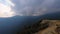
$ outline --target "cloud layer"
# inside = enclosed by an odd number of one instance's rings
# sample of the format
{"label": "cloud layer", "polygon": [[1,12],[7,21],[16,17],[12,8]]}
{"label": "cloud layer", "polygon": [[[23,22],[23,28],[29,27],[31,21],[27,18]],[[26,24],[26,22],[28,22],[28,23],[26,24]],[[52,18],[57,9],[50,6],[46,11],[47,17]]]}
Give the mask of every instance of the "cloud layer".
{"label": "cloud layer", "polygon": [[[19,15],[19,16],[40,16],[40,15],[43,15],[47,13],[53,13],[53,12],[56,12],[57,10],[55,10],[58,6],[57,6],[58,4],[57,3],[59,2],[57,0],[6,0],[6,2],[8,2],[9,4],[8,4],[10,6],[10,10],[12,12],[12,9],[14,14],[14,15]],[[56,5],[57,4],[57,5]],[[10,12],[9,12],[10,13]]]}
{"label": "cloud layer", "polygon": [[[0,17],[5,17],[3,18],[7,17],[11,17],[15,15],[12,14],[14,14],[14,10],[13,12],[11,6],[14,6],[10,4],[12,4],[12,3],[6,0],[1,1],[3,0],[1,0],[0,3]],[[8,2],[9,2],[9,3],[8,4]]]}
{"label": "cloud layer", "polygon": [[15,11],[17,15],[24,16],[37,16],[41,15],[52,12],[53,11],[48,11],[50,10],[51,10],[51,9],[55,2],[55,0],[15,0],[11,1],[15,4],[15,7],[12,8],[15,10]]}

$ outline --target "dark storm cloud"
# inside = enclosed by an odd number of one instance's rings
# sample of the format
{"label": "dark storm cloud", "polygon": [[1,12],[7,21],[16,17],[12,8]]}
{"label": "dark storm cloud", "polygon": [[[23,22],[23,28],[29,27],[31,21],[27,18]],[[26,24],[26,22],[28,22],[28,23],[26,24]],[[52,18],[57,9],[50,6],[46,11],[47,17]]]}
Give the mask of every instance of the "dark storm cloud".
{"label": "dark storm cloud", "polygon": [[23,16],[21,15],[26,16],[32,16],[33,14],[33,16],[46,14],[47,13],[51,13],[52,11],[55,12],[55,11],[51,9],[55,7],[53,7],[56,1],[57,0],[12,0],[12,1],[15,5],[15,7],[12,7],[16,13],[16,15],[18,15]]}

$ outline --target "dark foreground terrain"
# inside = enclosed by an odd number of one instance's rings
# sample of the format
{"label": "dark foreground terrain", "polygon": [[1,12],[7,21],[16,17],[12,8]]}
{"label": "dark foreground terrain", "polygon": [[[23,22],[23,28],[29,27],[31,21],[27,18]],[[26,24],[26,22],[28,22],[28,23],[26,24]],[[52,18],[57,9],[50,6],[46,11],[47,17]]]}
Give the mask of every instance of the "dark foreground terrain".
{"label": "dark foreground terrain", "polygon": [[59,32],[60,28],[60,20],[43,20],[39,21],[39,22],[27,27],[24,28],[26,29],[19,34],[60,34],[60,30]]}

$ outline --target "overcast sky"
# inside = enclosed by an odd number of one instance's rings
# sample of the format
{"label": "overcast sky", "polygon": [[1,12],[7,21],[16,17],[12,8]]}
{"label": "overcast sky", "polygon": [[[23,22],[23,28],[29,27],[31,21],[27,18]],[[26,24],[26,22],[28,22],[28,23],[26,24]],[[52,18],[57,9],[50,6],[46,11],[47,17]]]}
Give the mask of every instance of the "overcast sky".
{"label": "overcast sky", "polygon": [[52,13],[57,11],[56,8],[60,6],[59,4],[59,0],[0,0],[0,17],[11,17],[16,15],[23,16],[38,16],[43,15],[47,13]]}
{"label": "overcast sky", "polygon": [[15,7],[13,7],[16,13],[17,14],[23,16],[21,15],[26,16],[37,16],[42,15],[49,12],[48,10],[50,10],[53,5],[55,1],[56,0],[14,0],[12,1],[15,5]]}

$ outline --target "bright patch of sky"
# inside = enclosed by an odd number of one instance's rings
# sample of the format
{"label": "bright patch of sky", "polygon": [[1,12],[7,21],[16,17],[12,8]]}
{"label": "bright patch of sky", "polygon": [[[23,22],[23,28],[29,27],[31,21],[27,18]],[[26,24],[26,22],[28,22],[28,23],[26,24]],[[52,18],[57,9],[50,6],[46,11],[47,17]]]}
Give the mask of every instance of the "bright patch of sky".
{"label": "bright patch of sky", "polygon": [[0,0],[0,17],[1,17],[5,18],[14,16],[14,12],[15,13],[11,8],[11,6],[14,6],[13,2],[12,4],[10,0]]}

